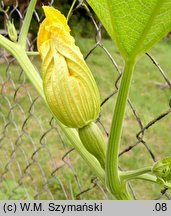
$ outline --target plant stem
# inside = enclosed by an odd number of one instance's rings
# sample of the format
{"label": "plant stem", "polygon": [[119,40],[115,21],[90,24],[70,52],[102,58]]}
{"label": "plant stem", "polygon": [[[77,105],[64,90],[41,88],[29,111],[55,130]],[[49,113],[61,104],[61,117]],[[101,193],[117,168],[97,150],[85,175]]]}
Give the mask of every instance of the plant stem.
{"label": "plant stem", "polygon": [[[157,177],[147,173],[145,174],[139,175],[136,177],[134,178],[136,179],[143,180],[151,182],[158,184],[157,179]],[[171,183],[169,182],[165,182],[164,185],[164,187],[171,189]]]}
{"label": "plant stem", "polygon": [[28,7],[26,15],[24,19],[20,33],[18,42],[24,50],[25,48],[26,50],[26,41],[30,25],[31,21],[35,6],[36,6],[37,0],[31,0]]}
{"label": "plant stem", "polygon": [[134,179],[138,176],[146,173],[151,172],[152,168],[152,166],[147,166],[149,167],[144,167],[136,170],[126,171],[121,172],[120,175],[121,180],[123,180],[127,181],[133,179]]}
{"label": "plant stem", "polygon": [[29,79],[35,87],[41,97],[45,100],[45,97],[42,88],[42,82],[40,76],[26,54],[25,50],[18,44],[12,42],[7,39],[1,35],[0,36],[0,45],[10,52],[16,59],[19,63],[20,65],[27,75]]}
{"label": "plant stem", "polygon": [[25,53],[29,56],[39,56],[40,55],[39,52],[32,51],[28,51]]}
{"label": "plant stem", "polygon": [[68,22],[72,11],[75,4],[77,0],[73,0],[73,2],[71,6],[67,15],[67,22]]}
{"label": "plant stem", "polygon": [[119,90],[115,107],[110,133],[108,144],[106,162],[106,181],[110,191],[118,199],[131,199],[130,195],[126,189],[126,185],[124,186],[120,179],[118,167],[118,156],[121,137],[122,128],[123,124],[123,121],[126,105],[129,89],[131,79],[134,65],[134,61],[127,61],[125,64],[124,72],[123,73]]}

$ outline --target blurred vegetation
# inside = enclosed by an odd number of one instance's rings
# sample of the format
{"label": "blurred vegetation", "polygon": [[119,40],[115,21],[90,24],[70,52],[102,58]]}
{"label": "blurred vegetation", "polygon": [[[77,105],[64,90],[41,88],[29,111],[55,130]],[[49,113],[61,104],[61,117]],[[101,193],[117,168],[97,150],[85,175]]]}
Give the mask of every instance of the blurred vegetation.
{"label": "blurred vegetation", "polygon": [[[96,33],[94,25],[85,8],[82,7],[78,10],[74,11],[69,21],[69,25],[71,29],[71,34],[74,36],[78,36],[78,35],[82,37],[90,38],[94,37],[95,33]],[[72,4],[73,0],[57,0],[59,1],[54,1],[53,6],[59,10],[66,16]],[[11,15],[10,19],[13,19],[17,30],[19,30],[19,29],[21,25],[21,19],[17,11],[13,11]],[[36,19],[32,19],[32,22],[30,28],[30,33],[32,33],[34,39],[37,35],[37,33],[39,25],[37,23]],[[5,29],[5,16],[3,12],[1,12],[0,15],[0,29]],[[41,19],[40,21],[42,21],[44,17],[42,14],[42,9],[40,5],[41,5],[40,3],[36,8],[36,10],[38,14]],[[9,14],[13,9],[13,6],[6,6],[4,10],[8,10]],[[103,36],[104,38],[108,38],[108,35],[104,29],[102,30]],[[90,7],[91,13],[92,13],[94,18],[96,19],[96,16]],[[25,10],[20,13],[25,13],[26,7]]]}

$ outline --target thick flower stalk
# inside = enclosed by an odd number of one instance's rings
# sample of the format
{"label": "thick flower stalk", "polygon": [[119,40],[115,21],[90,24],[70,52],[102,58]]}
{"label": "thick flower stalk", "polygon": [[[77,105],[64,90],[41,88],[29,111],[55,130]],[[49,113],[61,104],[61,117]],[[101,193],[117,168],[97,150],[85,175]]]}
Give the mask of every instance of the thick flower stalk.
{"label": "thick flower stalk", "polygon": [[[38,50],[42,59],[42,76],[44,92],[48,103],[52,111],[59,121],[68,127],[81,129],[81,133],[85,133],[83,128],[91,124],[92,131],[90,129],[88,134],[96,136],[103,137],[93,132],[95,125],[91,123],[98,117],[100,110],[100,98],[98,88],[91,72],[85,62],[79,48],[75,44],[74,38],[70,34],[70,29],[64,16],[57,10],[52,7],[44,6],[43,9],[46,17],[40,26],[38,34],[38,41],[37,39]],[[94,138],[94,142],[98,140],[98,144],[93,145],[93,140],[89,142],[87,148],[87,142],[84,142],[84,136],[80,136],[81,139],[84,145],[90,153],[94,155],[99,161],[102,161],[101,154],[94,146],[99,145],[99,147],[105,156],[105,144],[103,139],[98,139]],[[92,147],[90,152],[90,146]],[[99,129],[99,133],[101,133]]]}

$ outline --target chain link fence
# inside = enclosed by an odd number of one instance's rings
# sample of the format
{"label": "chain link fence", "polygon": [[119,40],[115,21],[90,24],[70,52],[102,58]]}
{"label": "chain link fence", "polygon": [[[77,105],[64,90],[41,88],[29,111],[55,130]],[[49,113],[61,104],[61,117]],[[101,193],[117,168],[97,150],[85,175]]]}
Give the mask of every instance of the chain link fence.
{"label": "chain link fence", "polygon": [[[41,98],[37,94],[33,87],[16,61],[11,55],[1,48],[0,51],[0,199],[111,199],[110,195],[107,191],[78,154],[62,136],[60,129],[53,118],[49,113]],[[95,32],[95,41],[91,49],[87,50],[85,57],[86,61],[91,58],[98,47],[105,53],[105,58],[110,60],[113,70],[117,72],[117,76],[113,82],[113,91],[108,93],[107,97],[103,98],[101,105],[102,107],[100,115],[97,121],[104,132],[106,140],[109,134],[110,125],[104,122],[105,106],[108,106],[109,101],[115,100],[121,75],[121,71],[113,56],[104,45],[102,35],[103,27],[92,12],[86,7],[86,2],[78,1],[72,10],[70,18],[71,20],[74,13],[75,17],[80,9],[85,11]],[[165,118],[168,118],[171,111],[171,104],[168,103],[168,108],[158,115],[148,123],[144,123],[133,103],[128,98],[128,105],[138,129],[135,133],[136,139],[134,143],[130,143],[122,148],[120,154],[121,161],[124,156],[129,160],[136,148],[140,146],[147,161],[154,161],[160,157],[151,149],[153,149],[145,137],[148,130],[149,130]],[[0,1],[1,6],[0,19],[3,26],[0,31],[4,35],[8,37],[6,31],[5,20],[14,18],[19,20],[18,30],[22,23],[23,18],[29,2],[15,1]],[[144,198],[155,199],[171,199],[171,193],[161,186],[156,186],[151,193],[151,184],[143,182],[144,186],[140,192],[137,184],[131,181],[130,188],[136,200],[143,194],[144,188],[146,188]],[[145,53],[156,68],[156,73],[160,73],[161,77],[165,79],[164,87],[171,88],[171,83],[166,74],[155,59],[149,53]],[[41,1],[34,11],[33,22],[38,27],[43,18],[43,13],[40,9]],[[27,50],[35,50],[36,37],[31,32],[28,36]],[[36,56],[31,59],[39,69],[40,66],[40,59]],[[54,1],[43,1],[44,4],[54,5]],[[138,184],[143,184],[139,181]]]}

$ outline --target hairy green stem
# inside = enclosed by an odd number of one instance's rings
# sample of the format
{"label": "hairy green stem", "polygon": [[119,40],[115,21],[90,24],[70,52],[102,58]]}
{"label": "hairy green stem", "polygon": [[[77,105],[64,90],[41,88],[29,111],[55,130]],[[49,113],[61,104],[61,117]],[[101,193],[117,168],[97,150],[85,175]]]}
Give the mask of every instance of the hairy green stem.
{"label": "hairy green stem", "polygon": [[106,179],[107,185],[112,194],[118,199],[131,199],[130,195],[127,190],[126,187],[125,183],[122,182],[120,178],[118,166],[118,158],[120,142],[124,116],[126,104],[129,90],[130,83],[134,65],[134,61],[127,61],[125,64],[124,72],[123,73],[119,90],[115,107],[110,133],[108,144],[106,162]]}
{"label": "hairy green stem", "polygon": [[31,21],[35,6],[36,6],[37,0],[31,0],[29,4],[25,18],[23,22],[19,37],[18,43],[20,44],[23,49],[27,48],[26,47],[26,41],[30,25]]}
{"label": "hairy green stem", "polygon": [[0,35],[0,45],[11,53],[16,59],[19,63],[22,68],[27,74],[28,77],[31,81],[35,87],[41,97],[45,100],[45,97],[42,88],[42,82],[40,76],[33,65],[30,61],[24,49],[18,44],[12,42],[5,38],[4,36]]}
{"label": "hairy green stem", "polygon": [[120,177],[123,182],[123,180],[127,181],[133,179],[137,178],[136,177],[141,175],[152,171],[152,166],[147,166],[149,167],[144,167],[136,170],[126,171],[120,173]]}

